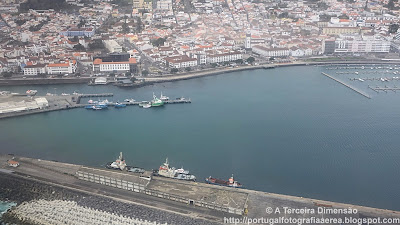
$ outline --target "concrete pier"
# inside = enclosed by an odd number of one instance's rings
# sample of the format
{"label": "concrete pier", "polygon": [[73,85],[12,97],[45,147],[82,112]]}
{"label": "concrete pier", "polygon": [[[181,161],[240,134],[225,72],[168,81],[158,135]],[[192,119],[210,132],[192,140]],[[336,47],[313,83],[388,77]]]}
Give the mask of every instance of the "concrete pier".
{"label": "concrete pier", "polygon": [[235,222],[226,222],[223,218],[245,218],[271,218],[284,217],[307,218],[311,216],[318,218],[343,218],[349,215],[337,214],[287,214],[267,213],[265,209],[286,207],[295,208],[305,208],[317,210],[321,208],[326,209],[356,209],[357,213],[351,216],[355,218],[375,217],[399,219],[400,224],[400,212],[326,201],[306,198],[283,195],[243,189],[236,189],[211,185],[199,182],[188,182],[165,178],[155,177],[149,179],[138,174],[122,171],[104,169],[51,161],[20,157],[14,157],[21,165],[15,168],[8,167],[5,162],[13,157],[9,155],[0,155],[0,176],[10,176],[10,173],[20,179],[32,179],[36,181],[63,188],[112,199],[118,201],[136,204],[193,218],[201,218],[211,223],[229,224]]}
{"label": "concrete pier", "polygon": [[371,97],[365,93],[345,83],[333,77],[326,73],[322,72],[322,74],[343,85],[358,93],[363,96],[369,99],[371,99]]}

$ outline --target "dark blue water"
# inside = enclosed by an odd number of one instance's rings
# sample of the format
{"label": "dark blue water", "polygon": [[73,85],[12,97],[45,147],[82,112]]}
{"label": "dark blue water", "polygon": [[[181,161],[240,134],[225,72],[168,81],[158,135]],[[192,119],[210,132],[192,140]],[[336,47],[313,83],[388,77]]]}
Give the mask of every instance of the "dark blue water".
{"label": "dark blue water", "polygon": [[[333,72],[321,67],[288,67],[274,69],[232,73],[223,75],[154,85],[136,89],[123,89],[112,86],[63,85],[57,86],[31,86],[2,88],[7,90],[24,92],[28,89],[37,89],[40,94],[69,92],[94,93],[111,92],[116,95],[108,100],[114,101],[132,97],[138,100],[151,100],[153,92],[174,98],[183,96],[192,98],[192,104],[167,105],[161,108],[142,109],[136,106],[98,111],[78,109],[0,120],[0,134],[1,152],[95,166],[100,166],[116,158],[121,150],[129,163],[149,169],[157,168],[168,156],[172,166],[188,168],[200,180],[211,175],[226,179],[232,174],[249,189],[384,208],[400,210],[400,178],[398,174],[400,169],[400,93],[378,94],[367,88],[367,83],[350,83],[371,95],[372,99],[368,99],[322,75],[322,71]],[[336,76],[346,81],[349,76]]]}

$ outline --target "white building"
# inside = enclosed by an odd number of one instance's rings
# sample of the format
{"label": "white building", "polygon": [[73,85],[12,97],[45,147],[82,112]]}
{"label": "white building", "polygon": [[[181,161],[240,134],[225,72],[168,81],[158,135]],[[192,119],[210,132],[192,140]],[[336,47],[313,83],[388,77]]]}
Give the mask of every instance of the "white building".
{"label": "white building", "polygon": [[268,48],[264,46],[258,45],[254,46],[253,45],[252,51],[262,56],[269,57],[286,57],[290,55],[290,50],[287,48]]}
{"label": "white building", "polygon": [[197,59],[195,58],[191,58],[185,55],[181,55],[183,56],[165,57],[164,60],[165,62],[168,67],[173,68],[184,68],[188,67],[197,66]]}
{"label": "white building", "polygon": [[105,47],[110,51],[108,52],[118,52],[116,53],[122,52],[122,47],[114,40],[104,40],[103,42]]}
{"label": "white building", "polygon": [[156,5],[157,9],[164,10],[172,10],[172,0],[158,0]]}
{"label": "white building", "polygon": [[23,70],[25,76],[26,75],[32,75],[45,74],[46,72],[46,65],[36,64],[38,65],[29,65],[25,66]]}
{"label": "white building", "polygon": [[206,59],[207,61],[207,63],[217,63],[233,61],[240,59],[242,59],[242,53],[241,53],[237,51],[231,51],[233,52],[220,53],[212,54],[208,54]]}
{"label": "white building", "polygon": [[98,72],[128,72],[128,71],[132,72],[136,71],[136,66],[137,62],[135,58],[129,58],[129,61],[117,62],[103,62],[103,60],[98,58],[94,60],[93,65],[93,71]]}
{"label": "white building", "polygon": [[94,83],[97,85],[106,85],[107,83],[107,78],[105,77],[99,77],[95,79]]}
{"label": "white building", "polygon": [[390,50],[390,41],[389,41],[378,39],[372,38],[374,39],[361,38],[363,39],[336,39],[335,42],[335,47],[334,52],[337,53],[388,53]]}
{"label": "white building", "polygon": [[73,61],[67,61],[64,63],[53,64],[49,64],[46,66],[48,75],[49,74],[70,74],[75,73],[76,69],[77,69],[77,65],[75,60],[71,60]]}
{"label": "white building", "polygon": [[35,101],[39,108],[41,109],[45,108],[49,106],[49,104],[46,98],[40,97],[41,98],[36,98]]}

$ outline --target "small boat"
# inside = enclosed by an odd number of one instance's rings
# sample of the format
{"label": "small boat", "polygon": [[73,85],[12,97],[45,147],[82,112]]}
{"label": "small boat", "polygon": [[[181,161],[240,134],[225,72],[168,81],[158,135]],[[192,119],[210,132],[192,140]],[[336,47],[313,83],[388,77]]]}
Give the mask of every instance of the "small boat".
{"label": "small boat", "polygon": [[176,100],[184,101],[187,100],[183,97],[179,97],[181,98],[176,98]]}
{"label": "small boat", "polygon": [[168,101],[169,99],[169,97],[163,95],[161,91],[161,93],[160,100],[164,101]]}
{"label": "small boat", "polygon": [[118,102],[115,104],[115,108],[121,108],[126,107],[126,104],[123,104]]}
{"label": "small boat", "polygon": [[26,93],[28,95],[36,95],[37,91],[38,90],[27,90]]}
{"label": "small boat", "polygon": [[360,78],[358,80],[362,82],[364,82],[364,80]]}
{"label": "small boat", "polygon": [[131,103],[136,101],[132,98],[130,99],[125,99],[124,102],[130,102]]}
{"label": "small boat", "polygon": [[69,96],[71,94],[63,93],[60,95],[65,96]]}
{"label": "small boat", "polygon": [[139,107],[144,107],[142,106],[147,105],[151,103],[147,101],[141,101],[143,102],[139,103]]}
{"label": "small boat", "polygon": [[355,74],[359,74],[358,70],[357,72],[356,70]]}
{"label": "small boat", "polygon": [[149,108],[153,106],[150,104],[146,104],[142,106],[144,107],[142,108]]}
{"label": "small boat", "polygon": [[93,109],[93,106],[92,105],[88,105],[83,108],[87,109]]}
{"label": "small boat", "polygon": [[91,109],[96,110],[100,110],[104,109],[104,108],[97,105],[91,107],[93,108]]}
{"label": "small boat", "polygon": [[211,176],[205,179],[206,183],[215,185],[231,187],[236,188],[241,188],[242,186],[241,184],[234,180],[233,175],[228,179],[230,180],[227,181],[216,178],[212,178]]}
{"label": "small boat", "polygon": [[126,166],[126,168],[128,172],[137,173],[144,173],[145,171],[145,169],[141,168],[138,167]]}

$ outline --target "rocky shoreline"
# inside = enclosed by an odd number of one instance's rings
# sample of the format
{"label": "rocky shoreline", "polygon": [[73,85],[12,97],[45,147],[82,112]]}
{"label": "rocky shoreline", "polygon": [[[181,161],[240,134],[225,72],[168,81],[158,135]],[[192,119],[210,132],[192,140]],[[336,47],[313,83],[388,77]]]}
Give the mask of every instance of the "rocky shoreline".
{"label": "rocky shoreline", "polygon": [[[89,208],[95,210],[100,210],[117,215],[150,221],[155,221],[159,223],[176,224],[189,224],[198,225],[213,224],[207,221],[184,216],[140,205],[121,202],[104,197],[84,193],[46,184],[21,177],[8,174],[0,173],[0,200],[16,202],[17,206],[23,203],[38,200],[46,200],[50,201],[57,200],[74,201],[80,206]],[[4,214],[1,219],[4,223],[13,224],[29,224],[16,218],[12,212],[13,208]]]}

